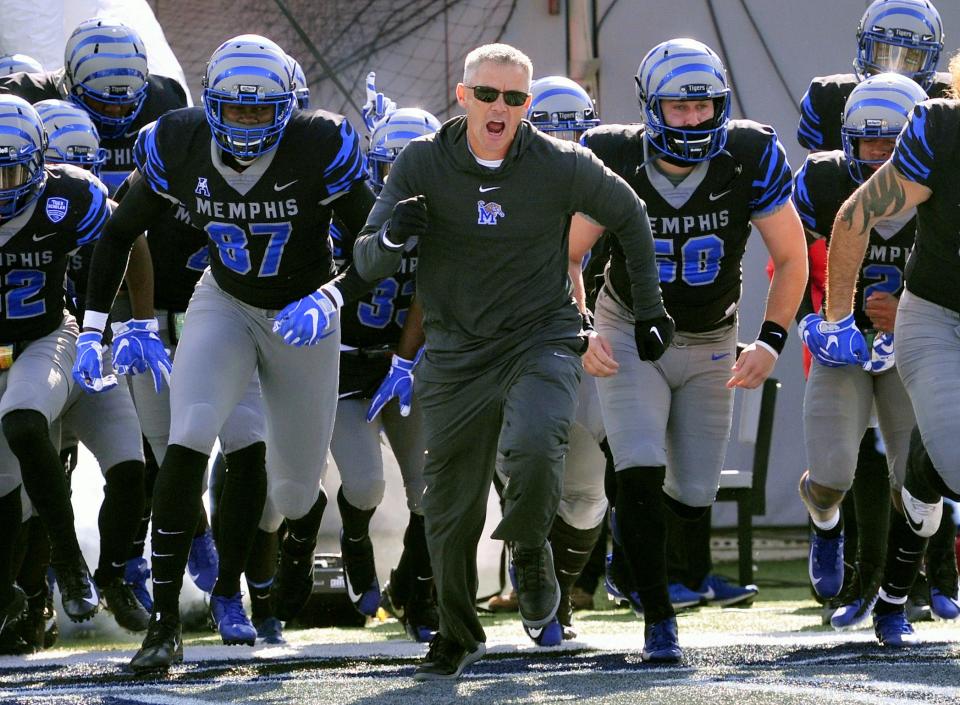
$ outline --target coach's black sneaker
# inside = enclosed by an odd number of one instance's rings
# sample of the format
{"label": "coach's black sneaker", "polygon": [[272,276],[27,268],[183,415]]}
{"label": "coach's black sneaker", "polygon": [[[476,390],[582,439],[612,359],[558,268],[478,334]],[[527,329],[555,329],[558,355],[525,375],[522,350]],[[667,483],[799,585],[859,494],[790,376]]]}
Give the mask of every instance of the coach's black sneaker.
{"label": "coach's black sneaker", "polygon": [[171,664],[183,662],[183,650],[181,634],[181,624],[179,615],[175,610],[165,614],[154,613],[150,621],[146,636],[140,649],[129,662],[129,669],[137,674],[165,673]]}
{"label": "coach's black sneaker", "polygon": [[288,551],[285,540],[272,590],[274,598],[276,617],[282,621],[292,620],[299,614],[309,599],[314,585],[314,544],[308,547],[304,554],[293,554]]}
{"label": "coach's black sneaker", "polygon": [[150,621],[150,616],[139,602],[130,585],[124,582],[123,578],[118,576],[97,584],[104,601],[105,608],[112,613],[117,624],[123,628],[135,632],[141,632],[146,630]]}
{"label": "coach's black sneaker", "polygon": [[486,651],[484,642],[478,642],[472,650],[468,650],[457,642],[446,638],[438,633],[432,639],[428,652],[419,666],[415,670],[412,678],[416,681],[451,680],[458,678],[466,668],[484,656]]}
{"label": "coach's black sneaker", "polygon": [[556,615],[561,596],[559,584],[556,578],[552,552],[549,542],[545,541],[541,547],[529,549],[514,545],[512,552],[513,573],[515,577],[520,615],[524,626],[534,629],[546,627]]}
{"label": "coach's black sneaker", "polygon": [[379,584],[376,573],[373,546],[368,535],[358,540],[348,538],[341,529],[340,539],[347,590],[349,598],[357,611],[366,616],[375,616],[380,603],[381,596]]}
{"label": "coach's black sneaker", "polygon": [[76,562],[51,565],[61,593],[61,603],[66,614],[73,622],[83,622],[93,617],[99,609],[100,603],[99,594],[83,558],[79,557]]}

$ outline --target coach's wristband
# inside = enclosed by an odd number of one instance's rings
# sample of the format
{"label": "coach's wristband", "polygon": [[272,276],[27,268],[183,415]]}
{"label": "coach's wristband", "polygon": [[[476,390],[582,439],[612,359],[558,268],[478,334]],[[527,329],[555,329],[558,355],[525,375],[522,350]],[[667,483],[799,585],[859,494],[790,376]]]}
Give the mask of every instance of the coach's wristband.
{"label": "coach's wristband", "polygon": [[785,345],[788,333],[788,331],[774,321],[765,320],[762,325],[756,340],[757,344],[762,346],[774,355],[775,359],[779,357]]}

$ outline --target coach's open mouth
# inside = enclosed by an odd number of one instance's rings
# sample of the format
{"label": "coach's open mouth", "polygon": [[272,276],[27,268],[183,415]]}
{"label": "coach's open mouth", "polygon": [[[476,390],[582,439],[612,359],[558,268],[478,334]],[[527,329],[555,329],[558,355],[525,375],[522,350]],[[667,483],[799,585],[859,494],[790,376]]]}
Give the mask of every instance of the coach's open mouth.
{"label": "coach's open mouth", "polygon": [[493,135],[498,136],[502,135],[505,129],[505,123],[501,121],[490,121],[486,123],[486,127],[487,131]]}

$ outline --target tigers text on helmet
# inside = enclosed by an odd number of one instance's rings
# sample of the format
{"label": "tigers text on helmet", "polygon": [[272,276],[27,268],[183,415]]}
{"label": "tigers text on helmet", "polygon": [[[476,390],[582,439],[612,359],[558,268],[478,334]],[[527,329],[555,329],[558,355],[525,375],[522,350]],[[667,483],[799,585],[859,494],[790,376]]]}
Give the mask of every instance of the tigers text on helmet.
{"label": "tigers text on helmet", "polygon": [[934,82],[937,62],[943,47],[943,28],[939,13],[929,0],[874,0],[862,16],[857,33],[858,50],[853,63],[858,79],[862,80],[868,76],[883,72],[896,72],[911,78],[926,90],[930,89]]}
{"label": "tigers text on helmet", "polygon": [[851,178],[861,184],[872,172],[886,161],[861,159],[857,149],[857,140],[861,138],[887,138],[893,140],[899,135],[916,103],[926,100],[928,96],[916,82],[902,74],[887,72],[867,78],[855,87],[846,101],[841,129],[841,136]]}
{"label": "tigers text on helmet", "polygon": [[527,117],[537,128],[560,139],[579,141],[581,135],[587,130],[600,124],[593,101],[584,89],[578,83],[564,76],[548,76],[533,81],[530,90],[532,97]]}
{"label": "tigers text on helmet", "polygon": [[305,110],[309,108],[310,92],[305,75],[299,62],[291,56],[287,55],[288,62],[291,76],[295,86],[294,91],[298,109]]}
{"label": "tigers text on helmet", "polygon": [[417,108],[401,108],[395,110],[376,123],[370,135],[370,144],[368,152],[368,160],[372,184],[377,192],[382,188],[390,168],[400,152],[412,139],[438,131],[441,125],[438,119],[427,111]]}
{"label": "tigers text on helmet", "polygon": [[52,99],[37,102],[33,105],[41,119],[47,139],[45,158],[46,163],[69,163],[89,170],[98,177],[101,169],[107,158],[107,151],[100,147],[99,134],[87,112],[70,102]]}
{"label": "tigers text on helmet", "polygon": [[43,72],[43,67],[36,59],[24,54],[9,54],[0,57],[0,76],[5,76],[20,72],[31,73],[38,73]]}
{"label": "tigers text on helmet", "polygon": [[[693,163],[711,159],[722,151],[727,137],[726,129],[730,111],[730,92],[723,63],[715,52],[703,43],[689,38],[677,38],[662,43],[653,48],[642,60],[635,77],[637,93],[643,115],[646,138],[649,144],[668,158],[673,158],[682,163]],[[711,100],[714,105],[714,117],[693,127],[670,127],[665,121],[662,106],[663,100]]]}
{"label": "tigers text on helmet", "polygon": [[134,29],[110,18],[91,18],[80,23],[67,40],[65,48],[64,69],[65,87],[69,98],[90,114],[102,137],[117,137],[123,134],[137,117],[146,99],[148,67],[144,43]]}
{"label": "tigers text on helmet", "polygon": [[[257,35],[239,35],[222,44],[212,53],[204,76],[202,97],[206,116],[215,140],[224,151],[242,160],[254,159],[277,146],[297,104],[287,56],[280,47],[270,40]],[[269,110],[269,117],[251,122],[228,118],[223,112],[234,113],[233,107],[252,114]]]}
{"label": "tigers text on helmet", "polygon": [[45,184],[44,153],[46,146],[46,138],[41,120],[35,109],[23,99],[12,95],[0,95],[0,219],[9,219],[21,213],[38,198]]}

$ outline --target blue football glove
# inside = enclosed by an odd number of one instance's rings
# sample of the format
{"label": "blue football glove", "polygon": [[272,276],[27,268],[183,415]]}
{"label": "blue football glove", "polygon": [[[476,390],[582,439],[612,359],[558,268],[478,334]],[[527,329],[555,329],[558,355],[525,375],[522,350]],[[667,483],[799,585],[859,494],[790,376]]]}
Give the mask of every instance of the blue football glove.
{"label": "blue football glove", "polygon": [[361,115],[368,131],[372,132],[381,120],[396,110],[397,106],[395,102],[376,90],[375,80],[376,76],[375,72],[369,72],[366,78],[366,103],[362,106]]}
{"label": "blue football glove", "polygon": [[113,323],[112,327],[114,335],[112,348],[115,367],[120,374],[134,375],[150,371],[155,388],[158,393],[162,390],[165,383],[169,385],[170,374],[172,370],[172,363],[165,347],[158,334],[158,323],[156,319],[140,320],[132,319],[122,323]]}
{"label": "blue football glove", "polygon": [[870,359],[863,364],[863,368],[867,371],[873,374],[877,374],[887,371],[895,365],[894,344],[894,334],[882,332],[875,335],[873,342]]}
{"label": "blue football glove", "polygon": [[117,385],[117,379],[115,374],[103,375],[102,364],[102,334],[98,331],[81,332],[77,340],[77,352],[72,374],[75,381],[88,393],[97,393],[107,391]]}
{"label": "blue football glove", "polygon": [[314,345],[335,331],[335,317],[343,302],[321,288],[290,304],[280,311],[274,322],[273,331],[282,337],[285,343],[296,347]]}
{"label": "blue football glove", "polygon": [[802,319],[798,327],[800,336],[818,363],[830,367],[840,367],[853,364],[861,365],[869,360],[870,354],[864,337],[856,326],[853,313],[839,321],[830,323],[817,314],[809,314]]}
{"label": "blue football glove", "polygon": [[417,356],[411,361],[394,354],[392,358],[390,370],[374,395],[368,408],[366,419],[368,423],[373,421],[382,409],[393,397],[397,397],[400,407],[400,413],[402,417],[408,416],[411,410],[414,380],[413,370],[422,355],[419,351]]}

